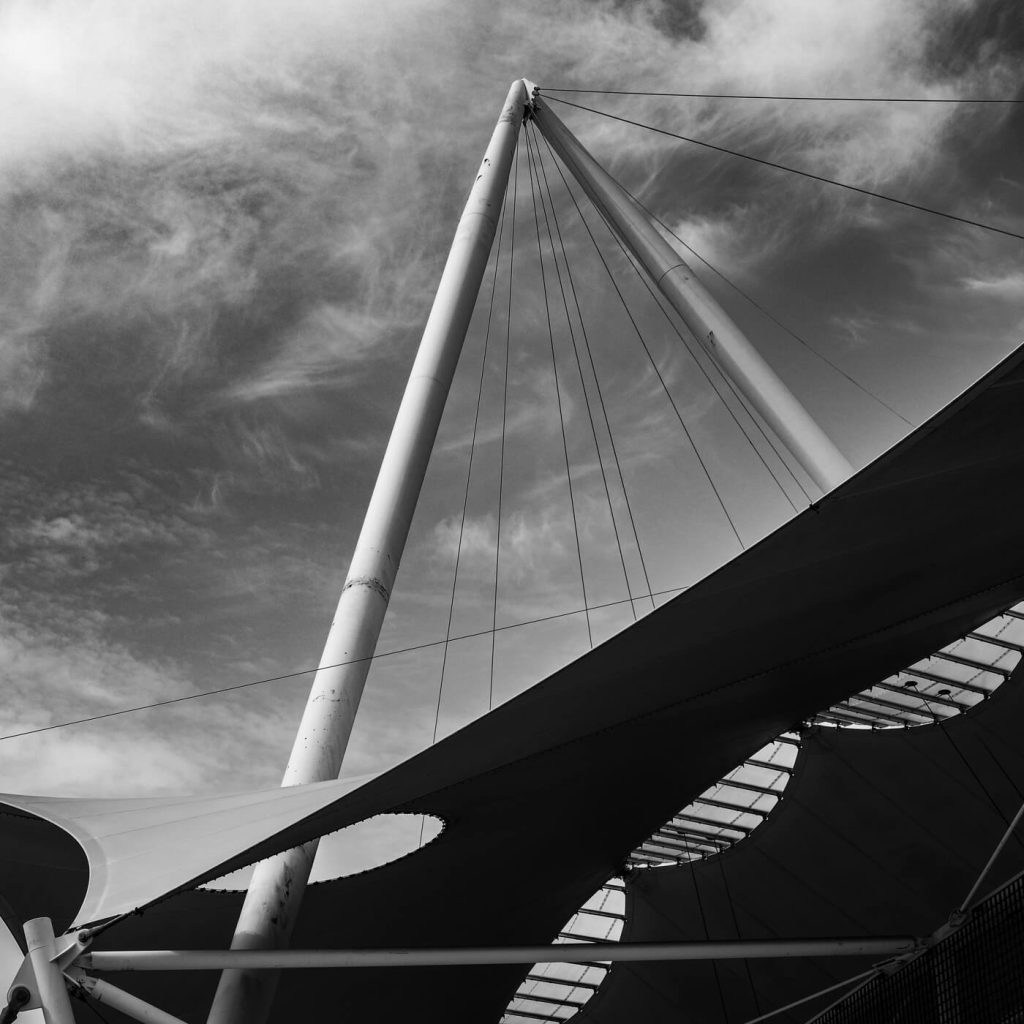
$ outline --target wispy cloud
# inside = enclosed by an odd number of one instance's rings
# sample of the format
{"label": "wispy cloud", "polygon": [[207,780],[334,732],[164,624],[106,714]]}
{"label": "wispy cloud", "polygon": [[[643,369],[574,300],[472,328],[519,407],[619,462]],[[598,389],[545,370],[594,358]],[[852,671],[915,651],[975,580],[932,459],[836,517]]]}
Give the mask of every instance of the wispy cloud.
{"label": "wispy cloud", "polygon": [[969,291],[979,293],[1003,300],[1012,301],[1018,301],[1024,298],[1024,273],[1018,271],[1000,274],[996,276],[988,278],[971,277],[963,279],[963,286]]}
{"label": "wispy cloud", "polygon": [[[249,402],[311,386],[338,385],[353,354],[396,341],[419,317],[445,244],[426,208],[456,204],[464,186],[448,181],[448,169],[474,147],[492,111],[475,99],[496,89],[490,82],[526,73],[555,84],[661,88],[864,91],[946,94],[957,88],[999,89],[1014,71],[1001,57],[941,77],[929,59],[929,41],[948,13],[939,3],[857,5],[794,0],[777,6],[707,4],[684,26],[662,4],[521,4],[493,16],[425,0],[364,4],[201,3],[182,0],[145,13],[114,0],[84,4],[5,4],[0,35],[0,125],[6,141],[0,165],[10,266],[3,290],[7,408],[30,406],[64,346],[90,347],[90,338],[119,336],[136,394],[171,415],[213,391],[223,401]],[[679,104],[651,100],[629,107],[638,117],[778,157],[799,157],[807,167],[868,185],[926,173],[955,114],[943,107]],[[717,162],[713,173],[700,172],[689,198],[704,237],[717,235],[719,252],[738,236],[764,253],[778,248],[779,219],[772,193],[804,188],[774,177],[756,207],[722,212],[708,208],[711,186],[723,192]],[[666,141],[605,122],[587,121],[585,139],[631,176],[667,156]],[[446,112],[442,131],[430,109]]]}

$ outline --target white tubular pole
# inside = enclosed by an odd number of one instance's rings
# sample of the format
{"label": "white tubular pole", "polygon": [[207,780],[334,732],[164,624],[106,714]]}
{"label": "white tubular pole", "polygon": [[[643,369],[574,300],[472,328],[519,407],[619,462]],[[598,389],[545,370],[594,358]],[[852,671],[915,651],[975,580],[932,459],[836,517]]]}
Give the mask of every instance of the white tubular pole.
{"label": "white tubular pole", "polygon": [[852,466],[697,278],[675,249],[668,243],[645,212],[599,164],[542,101],[532,94],[532,118],[557,154],[699,342],[757,410],[822,490],[828,492],[853,474]]}
{"label": "white tubular pole", "polygon": [[[335,779],[339,773],[437,431],[495,235],[525,107],[526,87],[520,80],[511,87],[462,214],[387,447],[343,589],[282,783],[291,786]],[[315,855],[315,842],[259,863],[252,879],[232,943],[232,949],[278,948],[287,944]],[[230,971],[221,976],[208,1024],[260,1024],[268,1015],[275,983],[273,976]]]}
{"label": "white tubular pole", "polygon": [[110,1007],[131,1018],[144,1024],[186,1024],[182,1020],[123,990],[101,979],[85,976],[78,979],[79,984],[97,1002]]}
{"label": "white tubular pole", "polygon": [[56,960],[58,952],[50,918],[42,917],[25,922],[24,931],[29,959],[35,981],[36,997],[42,1009],[45,1024],[75,1024],[74,1018],[63,972]]}
{"label": "white tubular pole", "polygon": [[868,937],[746,941],[742,940],[670,943],[566,943],[538,946],[376,950],[259,950],[103,951],[86,954],[76,962],[86,968],[103,971],[166,971],[223,969],[234,964],[260,970],[490,965],[503,964],[670,961],[849,956],[892,956],[917,950],[919,943],[912,937]]}

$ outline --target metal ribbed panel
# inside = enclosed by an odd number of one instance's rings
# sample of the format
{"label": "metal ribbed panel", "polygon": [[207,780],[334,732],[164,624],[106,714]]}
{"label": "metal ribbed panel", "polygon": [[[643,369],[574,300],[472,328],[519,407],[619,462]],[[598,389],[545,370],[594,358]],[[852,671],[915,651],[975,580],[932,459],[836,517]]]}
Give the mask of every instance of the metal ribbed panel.
{"label": "metal ribbed panel", "polygon": [[[1024,607],[1021,603],[931,655],[818,714],[808,723],[844,728],[901,729],[938,722],[969,710],[989,695],[1010,675],[1024,652]],[[666,822],[630,855],[627,864],[630,869],[650,869],[702,859],[719,853],[752,834],[782,799],[799,751],[799,734],[787,733],[768,744]],[[502,1018],[504,1024],[569,1020],[586,1004],[608,973],[608,965],[581,966],[550,964],[532,968]],[[621,880],[612,879],[566,924],[560,940],[618,940],[624,921],[625,907]],[[872,1024],[892,1017],[828,1017],[828,1024]],[[930,1017],[925,1014],[905,1021],[996,1019],[984,1017]]]}

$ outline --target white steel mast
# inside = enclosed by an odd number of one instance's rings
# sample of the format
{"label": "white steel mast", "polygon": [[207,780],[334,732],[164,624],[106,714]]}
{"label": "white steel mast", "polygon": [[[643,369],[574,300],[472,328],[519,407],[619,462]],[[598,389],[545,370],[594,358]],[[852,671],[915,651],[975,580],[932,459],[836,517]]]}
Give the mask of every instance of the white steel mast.
{"label": "white steel mast", "polygon": [[[459,222],[371,498],[349,571],[281,785],[289,787],[337,778],[388,604],[435,437],[494,239],[525,106],[527,90],[522,79],[512,84]],[[296,919],[318,843],[314,841],[259,863],[252,879],[230,948],[238,950],[286,947]],[[208,1020],[209,1024],[260,1024],[269,1014],[277,977],[273,971],[226,970],[222,975]]]}
{"label": "white steel mast", "polygon": [[708,291],[695,277],[692,270],[661,234],[644,210],[596,161],[536,93],[536,87],[527,82],[530,93],[530,114],[545,138],[642,267],[700,343],[775,432],[819,487],[827,493],[853,474],[853,467]]}

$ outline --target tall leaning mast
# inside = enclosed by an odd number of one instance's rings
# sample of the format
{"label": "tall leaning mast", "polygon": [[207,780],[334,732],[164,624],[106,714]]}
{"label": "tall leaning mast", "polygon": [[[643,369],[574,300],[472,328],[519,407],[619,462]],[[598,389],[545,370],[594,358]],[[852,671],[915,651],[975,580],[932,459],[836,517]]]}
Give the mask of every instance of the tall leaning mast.
{"label": "tall leaning mast", "polygon": [[[527,101],[527,87],[521,79],[511,86],[461,216],[390,437],[346,579],[281,785],[294,786],[330,780],[338,777],[388,604],[444,407],[492,247]],[[257,864],[232,940],[231,949],[270,949],[288,946],[319,842],[313,841]],[[225,970],[221,976],[207,1024],[260,1024],[267,1019],[277,983],[275,971]]]}
{"label": "tall leaning mast", "polygon": [[[849,463],[688,267],[642,209],[595,160],[541,100],[533,83],[521,79],[511,86],[459,222],[396,419],[281,786],[294,786],[336,779],[339,774],[445,404],[490,253],[522,123],[530,117],[569,170],[695,336],[824,491],[833,489],[853,472]],[[315,840],[260,863],[256,868],[232,940],[232,950],[278,949],[288,946],[318,846]],[[222,972],[207,1024],[262,1024],[270,1014],[278,973],[264,969],[229,969]]]}

